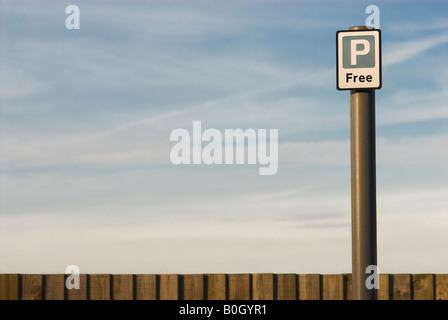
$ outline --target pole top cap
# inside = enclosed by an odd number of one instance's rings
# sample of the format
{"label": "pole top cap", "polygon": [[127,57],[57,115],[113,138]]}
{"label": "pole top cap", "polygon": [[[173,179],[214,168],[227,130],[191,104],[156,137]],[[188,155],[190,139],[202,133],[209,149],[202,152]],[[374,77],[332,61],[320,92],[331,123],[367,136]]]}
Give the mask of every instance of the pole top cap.
{"label": "pole top cap", "polygon": [[357,31],[364,30],[370,30],[365,26],[353,26],[348,29],[350,30],[359,30]]}

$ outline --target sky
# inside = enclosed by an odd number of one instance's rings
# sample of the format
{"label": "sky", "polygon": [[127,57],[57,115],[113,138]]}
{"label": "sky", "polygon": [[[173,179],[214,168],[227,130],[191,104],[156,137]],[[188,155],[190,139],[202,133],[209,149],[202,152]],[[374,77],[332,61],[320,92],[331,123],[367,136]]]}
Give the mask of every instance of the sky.
{"label": "sky", "polygon": [[[77,265],[82,273],[351,273],[350,126],[349,92],[336,90],[336,31],[365,24],[367,5],[378,5],[382,38],[382,88],[376,91],[376,149],[378,266],[381,273],[448,273],[448,33],[448,3],[444,1],[196,1],[0,1],[0,273],[64,273],[68,265]],[[273,175],[259,175],[259,164],[174,165],[170,160],[171,132],[180,127],[192,133],[193,121],[201,121],[202,129],[278,129],[278,171]],[[71,4],[80,8],[80,29],[66,29],[66,9]]]}

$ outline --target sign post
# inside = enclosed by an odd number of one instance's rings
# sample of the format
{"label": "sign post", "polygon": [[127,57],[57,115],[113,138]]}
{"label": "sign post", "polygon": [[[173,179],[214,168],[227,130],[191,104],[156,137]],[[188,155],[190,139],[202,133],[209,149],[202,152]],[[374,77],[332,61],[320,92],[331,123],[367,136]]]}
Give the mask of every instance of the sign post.
{"label": "sign post", "polygon": [[377,288],[366,285],[370,274],[366,271],[373,267],[377,270],[376,204],[376,163],[375,140],[375,89],[381,89],[381,35],[380,30],[370,30],[363,26],[351,27],[349,31],[337,31],[337,90],[350,90],[351,144],[351,198],[352,240],[352,300],[377,300]]}

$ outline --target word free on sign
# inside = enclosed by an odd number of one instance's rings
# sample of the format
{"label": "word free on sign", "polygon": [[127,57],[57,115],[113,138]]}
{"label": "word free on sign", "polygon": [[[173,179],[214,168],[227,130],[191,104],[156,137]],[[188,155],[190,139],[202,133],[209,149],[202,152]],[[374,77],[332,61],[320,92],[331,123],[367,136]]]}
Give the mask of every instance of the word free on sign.
{"label": "word free on sign", "polygon": [[373,29],[371,30],[359,30],[337,31],[336,35],[337,41],[337,90],[366,89],[380,89],[382,84],[381,73],[381,33],[379,29]]}

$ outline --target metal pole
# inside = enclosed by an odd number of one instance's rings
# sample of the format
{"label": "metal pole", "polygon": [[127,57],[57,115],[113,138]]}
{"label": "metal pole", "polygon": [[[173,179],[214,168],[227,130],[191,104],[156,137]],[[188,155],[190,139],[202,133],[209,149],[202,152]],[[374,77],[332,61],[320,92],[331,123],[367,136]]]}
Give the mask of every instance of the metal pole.
{"label": "metal pole", "polygon": [[[376,212],[376,168],[375,135],[375,90],[350,90],[351,122],[351,193],[352,223],[352,300],[377,300],[377,289],[367,289],[366,280],[370,274],[365,272],[368,265],[377,266]],[[369,30],[364,26],[352,27],[349,30]]]}

